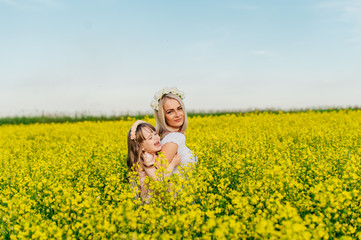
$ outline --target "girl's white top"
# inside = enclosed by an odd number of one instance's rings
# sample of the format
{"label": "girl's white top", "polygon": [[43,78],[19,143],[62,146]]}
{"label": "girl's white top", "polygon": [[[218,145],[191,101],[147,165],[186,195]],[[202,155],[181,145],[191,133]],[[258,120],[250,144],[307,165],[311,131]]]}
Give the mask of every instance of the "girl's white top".
{"label": "girl's white top", "polygon": [[[197,161],[196,157],[190,149],[185,145],[185,141],[186,139],[184,134],[177,132],[172,132],[168,134],[160,141],[162,146],[167,143],[172,142],[177,144],[178,146],[178,152],[177,152],[181,157],[181,165],[188,165],[188,163],[192,163]],[[179,173],[178,167],[176,167],[172,172],[172,174],[177,173]]]}

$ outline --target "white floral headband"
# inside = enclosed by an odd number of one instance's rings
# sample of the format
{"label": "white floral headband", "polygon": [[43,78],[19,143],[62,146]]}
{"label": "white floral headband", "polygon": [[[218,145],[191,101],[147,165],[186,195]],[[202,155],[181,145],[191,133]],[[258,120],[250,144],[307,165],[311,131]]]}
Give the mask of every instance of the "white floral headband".
{"label": "white floral headband", "polygon": [[150,105],[154,110],[158,110],[159,106],[159,102],[162,97],[167,94],[172,93],[179,96],[182,100],[186,97],[184,97],[184,92],[183,92],[179,90],[175,87],[171,88],[165,88],[160,91],[156,93],[155,92],[154,98]]}
{"label": "white floral headband", "polygon": [[137,120],[132,126],[131,129],[131,133],[130,133],[131,135],[130,136],[131,140],[135,140],[136,134],[136,130],[139,124],[144,123],[145,123],[145,122],[141,120]]}

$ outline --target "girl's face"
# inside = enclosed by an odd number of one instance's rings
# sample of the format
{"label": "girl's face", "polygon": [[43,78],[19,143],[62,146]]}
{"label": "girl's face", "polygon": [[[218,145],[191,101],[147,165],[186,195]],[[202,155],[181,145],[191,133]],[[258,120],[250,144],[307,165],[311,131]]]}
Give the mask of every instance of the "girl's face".
{"label": "girl's face", "polygon": [[165,119],[168,126],[177,130],[179,130],[182,126],[184,122],[184,112],[181,105],[180,104],[176,99],[165,99],[163,106],[163,108],[165,115]]}
{"label": "girl's face", "polygon": [[151,129],[142,127],[144,128],[141,129],[143,135],[145,139],[142,143],[143,151],[147,152],[148,153],[154,154],[160,151],[161,149],[160,137],[159,136],[156,132]]}

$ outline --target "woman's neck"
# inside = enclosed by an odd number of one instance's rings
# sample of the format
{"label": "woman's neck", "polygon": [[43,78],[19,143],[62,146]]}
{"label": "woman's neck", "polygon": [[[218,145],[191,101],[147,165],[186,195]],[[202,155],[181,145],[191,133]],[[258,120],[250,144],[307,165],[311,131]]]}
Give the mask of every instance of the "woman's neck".
{"label": "woman's neck", "polygon": [[[170,129],[171,131],[169,131],[169,132],[180,132],[181,128],[174,128],[170,126],[167,126],[169,130]],[[168,131],[167,131],[168,132]]]}

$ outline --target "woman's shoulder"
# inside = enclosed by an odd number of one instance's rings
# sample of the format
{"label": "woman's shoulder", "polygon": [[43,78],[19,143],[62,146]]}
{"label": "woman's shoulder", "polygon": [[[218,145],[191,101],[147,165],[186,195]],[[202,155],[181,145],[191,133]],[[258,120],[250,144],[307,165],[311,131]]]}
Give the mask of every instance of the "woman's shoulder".
{"label": "woman's shoulder", "polygon": [[172,139],[174,138],[185,139],[185,135],[183,133],[177,132],[171,132],[167,134],[163,139],[163,140],[166,139]]}
{"label": "woman's shoulder", "polygon": [[163,145],[164,144],[170,142],[174,142],[179,145],[180,144],[185,142],[185,135],[183,133],[177,132],[172,132],[168,133],[161,141]]}

